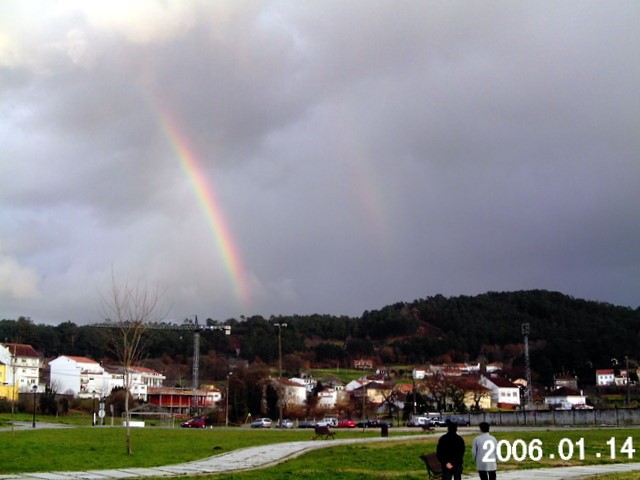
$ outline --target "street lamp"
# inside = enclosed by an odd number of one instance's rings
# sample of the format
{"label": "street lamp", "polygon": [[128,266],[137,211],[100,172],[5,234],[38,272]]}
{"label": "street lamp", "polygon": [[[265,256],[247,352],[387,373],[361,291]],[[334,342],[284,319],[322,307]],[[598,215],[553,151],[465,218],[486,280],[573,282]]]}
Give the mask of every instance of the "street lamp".
{"label": "street lamp", "polygon": [[533,387],[532,382],[530,361],[529,350],[529,344],[528,339],[530,331],[529,323],[523,323],[521,326],[523,337],[524,335],[524,346],[526,378],[527,382],[526,393],[526,404],[529,408],[533,408]]}
{"label": "street lamp", "polygon": [[627,407],[630,407],[630,377],[629,364],[629,360],[628,356],[625,355],[626,367],[626,377],[627,403]]}
{"label": "street lamp", "polygon": [[100,419],[98,422],[100,425],[104,425],[105,410],[106,400],[106,396],[102,395],[99,405],[99,410],[98,415]]}
{"label": "street lamp", "polygon": [[230,377],[232,374],[232,372],[229,372],[227,376],[226,394],[225,405],[225,427],[228,427],[229,421],[229,397],[230,389],[229,391],[230,383]]}
{"label": "street lamp", "polygon": [[32,427],[36,429],[36,397],[38,386],[34,383],[32,387],[33,395],[33,418]]}
{"label": "street lamp", "polygon": [[95,390],[93,391],[92,392],[92,426],[95,426],[96,424],[95,405],[96,398],[96,394]]}
{"label": "street lamp", "polygon": [[282,347],[281,336],[282,328],[287,328],[287,323],[275,323],[274,326],[278,328],[278,345],[279,367],[279,371],[278,384],[280,392],[279,399],[279,421],[278,425],[282,428],[283,410],[283,402],[282,373]]}

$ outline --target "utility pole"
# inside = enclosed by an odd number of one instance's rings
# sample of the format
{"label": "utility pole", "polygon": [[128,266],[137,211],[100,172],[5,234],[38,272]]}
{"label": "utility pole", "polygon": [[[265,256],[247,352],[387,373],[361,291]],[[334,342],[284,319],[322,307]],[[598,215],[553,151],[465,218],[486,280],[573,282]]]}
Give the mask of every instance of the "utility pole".
{"label": "utility pole", "polygon": [[282,427],[283,414],[284,390],[282,386],[282,345],[281,338],[282,328],[287,328],[287,323],[278,322],[273,325],[278,328],[278,346],[279,368],[278,386],[279,394],[279,418],[278,423],[279,427]]}
{"label": "utility pole", "polygon": [[230,383],[230,378],[232,374],[232,372],[228,372],[226,381],[225,404],[225,427],[228,427],[229,423],[229,405]]}
{"label": "utility pole", "polygon": [[193,348],[192,382],[192,406],[194,414],[199,413],[198,408],[198,401],[199,375],[200,351],[200,327],[198,323],[197,315],[195,315],[194,329]]}
{"label": "utility pole", "polygon": [[625,356],[626,364],[626,377],[627,397],[627,406],[629,409],[630,405],[630,375],[629,364],[629,360],[628,356]]}
{"label": "utility pole", "polygon": [[525,357],[526,379],[527,381],[526,396],[525,398],[527,407],[532,407],[533,403],[532,398],[533,389],[531,377],[531,373],[529,351],[528,339],[529,331],[529,324],[525,322],[522,326],[522,333],[524,336],[524,351]]}

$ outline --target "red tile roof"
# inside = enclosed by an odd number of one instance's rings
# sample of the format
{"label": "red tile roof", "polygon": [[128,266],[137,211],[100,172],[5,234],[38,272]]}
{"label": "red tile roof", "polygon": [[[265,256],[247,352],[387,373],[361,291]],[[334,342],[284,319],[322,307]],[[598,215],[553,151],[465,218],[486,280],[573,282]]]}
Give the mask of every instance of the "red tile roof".
{"label": "red tile roof", "polygon": [[80,363],[100,364],[97,362],[87,357],[78,356],[62,355],[65,357]]}
{"label": "red tile roof", "polygon": [[40,356],[36,350],[30,345],[26,344],[6,343],[5,346],[14,356],[19,357],[26,357],[39,358]]}

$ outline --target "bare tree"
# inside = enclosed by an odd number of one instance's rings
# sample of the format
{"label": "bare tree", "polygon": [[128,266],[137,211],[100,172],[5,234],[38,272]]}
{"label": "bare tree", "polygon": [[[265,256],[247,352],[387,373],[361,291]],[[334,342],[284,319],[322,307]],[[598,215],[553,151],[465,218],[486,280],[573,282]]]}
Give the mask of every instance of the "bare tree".
{"label": "bare tree", "polygon": [[119,285],[112,271],[110,292],[102,295],[102,310],[106,323],[110,348],[123,369],[125,397],[126,447],[127,454],[132,454],[130,425],[131,419],[129,404],[132,368],[144,358],[144,336],[148,323],[161,321],[167,312],[160,312],[160,304],[161,294],[159,286],[151,287],[138,281],[134,284],[127,281]]}

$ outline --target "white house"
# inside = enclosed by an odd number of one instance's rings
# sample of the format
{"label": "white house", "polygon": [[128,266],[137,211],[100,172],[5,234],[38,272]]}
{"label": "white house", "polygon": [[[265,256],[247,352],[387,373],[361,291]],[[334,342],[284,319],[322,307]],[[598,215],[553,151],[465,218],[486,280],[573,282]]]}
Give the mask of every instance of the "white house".
{"label": "white house", "polygon": [[426,370],[424,369],[420,369],[414,368],[412,372],[412,378],[415,380],[422,380],[425,378],[426,374]]}
{"label": "white house", "polygon": [[600,369],[596,371],[596,386],[604,386],[611,385],[615,383],[615,374],[613,369]]}
{"label": "white house", "polygon": [[109,394],[110,390],[106,392],[104,378],[104,368],[97,362],[86,357],[63,355],[49,362],[50,372],[50,380],[51,384],[55,384],[60,393],[70,393],[78,397],[104,396]]}
{"label": "white house", "polygon": [[483,387],[488,388],[491,392],[491,403],[493,407],[504,406],[520,406],[520,389],[518,386],[506,379],[501,377],[487,377],[483,375],[480,378],[479,382]]}
{"label": "white house", "polygon": [[156,387],[162,387],[165,380],[166,380],[166,376],[161,373],[149,368],[138,366],[136,366],[131,369],[136,372],[140,375],[140,382],[148,387],[158,388]]}
{"label": "white house", "polygon": [[619,386],[623,386],[627,385],[629,377],[628,374],[627,370],[620,370],[620,375],[615,377],[614,381],[615,385]]}
{"label": "white house", "polygon": [[567,387],[561,387],[552,392],[544,398],[544,403],[558,409],[564,409],[583,408],[586,404],[586,398],[582,393]]}
{"label": "white house", "polygon": [[107,396],[115,388],[124,388],[124,373],[122,368],[111,366],[104,366],[103,382],[103,386],[102,390]]}
{"label": "white house", "polygon": [[280,385],[283,390],[283,404],[289,406],[302,406],[306,403],[307,393],[306,386],[302,384],[285,379],[280,380]]}
{"label": "white house", "polygon": [[349,393],[350,393],[360,388],[364,385],[368,383],[371,383],[367,380],[362,379],[358,379],[356,380],[352,380],[345,385],[344,390]]}
{"label": "white house", "polygon": [[[138,366],[129,367],[129,391],[133,397],[147,401],[148,388],[161,388],[166,377],[160,373],[149,368]],[[105,368],[104,390],[107,396],[114,388],[124,388],[124,375],[125,371],[122,366],[109,366]]]}
{"label": "white house", "polygon": [[5,372],[6,377],[4,383],[11,385],[15,385],[19,391],[31,391],[33,385],[38,385],[39,381],[39,374],[41,363],[39,354],[32,346],[27,344],[6,343],[0,345],[0,361],[6,365]]}
{"label": "white house", "polygon": [[323,409],[331,410],[335,409],[338,402],[338,392],[333,388],[327,388],[317,393],[317,399],[318,397],[317,407]]}
{"label": "white house", "polygon": [[316,386],[317,382],[313,377],[309,376],[306,376],[302,378],[298,377],[295,377],[289,378],[289,381],[297,383],[305,386],[307,391],[307,392],[311,393]]}

